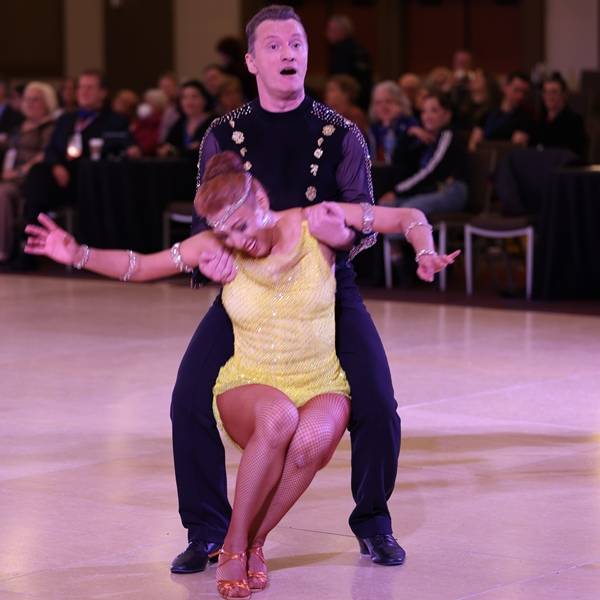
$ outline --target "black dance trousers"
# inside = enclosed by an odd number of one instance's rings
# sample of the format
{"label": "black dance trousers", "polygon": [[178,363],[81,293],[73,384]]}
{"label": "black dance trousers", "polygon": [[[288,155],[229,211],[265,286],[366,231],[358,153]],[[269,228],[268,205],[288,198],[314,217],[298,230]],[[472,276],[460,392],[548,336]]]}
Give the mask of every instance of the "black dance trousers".
{"label": "black dance trousers", "polygon": [[[351,414],[349,428],[351,439],[351,489],[356,506],[349,518],[350,527],[358,537],[392,533],[392,527],[387,502],[394,489],[400,446],[400,423],[387,359],[377,331],[356,287],[353,269],[348,266],[338,266],[336,273],[337,284],[336,305],[336,348],[341,365],[345,371],[351,388]],[[227,530],[231,513],[227,492],[224,450],[212,411],[213,387],[220,368],[233,354],[233,335],[232,326],[219,296],[200,323],[182,359],[172,397],[171,411],[174,459],[180,514],[183,525],[188,531],[188,539],[222,542]]]}

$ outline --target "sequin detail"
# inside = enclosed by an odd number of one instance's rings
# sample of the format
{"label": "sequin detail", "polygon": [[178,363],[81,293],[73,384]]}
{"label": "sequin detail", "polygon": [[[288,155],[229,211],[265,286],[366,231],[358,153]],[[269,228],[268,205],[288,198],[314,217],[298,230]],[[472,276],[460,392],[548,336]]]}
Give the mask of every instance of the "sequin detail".
{"label": "sequin detail", "polygon": [[[237,277],[224,287],[222,297],[225,308],[232,322],[234,331],[234,356],[221,368],[213,390],[214,397],[236,387],[253,383],[272,386],[282,391],[299,407],[315,396],[327,392],[350,395],[349,385],[335,352],[335,296],[336,282],[332,268],[327,264],[315,239],[304,221],[298,243],[293,251],[285,255],[270,255],[262,259],[250,259],[236,254]],[[215,401],[213,405],[216,418],[220,421]]]}

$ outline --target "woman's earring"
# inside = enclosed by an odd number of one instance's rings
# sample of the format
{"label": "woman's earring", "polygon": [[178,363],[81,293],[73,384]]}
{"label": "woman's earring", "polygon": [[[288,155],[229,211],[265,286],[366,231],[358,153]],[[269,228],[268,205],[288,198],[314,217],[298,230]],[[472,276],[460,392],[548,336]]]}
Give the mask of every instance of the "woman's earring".
{"label": "woman's earring", "polygon": [[265,210],[267,211],[264,211],[260,221],[261,227],[265,227],[271,224],[272,222],[272,216],[269,210]]}

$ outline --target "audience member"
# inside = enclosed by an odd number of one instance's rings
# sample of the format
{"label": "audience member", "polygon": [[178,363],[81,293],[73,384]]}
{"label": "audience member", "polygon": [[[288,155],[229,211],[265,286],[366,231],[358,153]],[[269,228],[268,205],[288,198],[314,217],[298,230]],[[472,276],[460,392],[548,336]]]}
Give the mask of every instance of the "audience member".
{"label": "audience member", "polygon": [[140,98],[133,90],[127,89],[123,89],[118,91],[113,100],[111,107],[114,113],[119,114],[126,118],[129,123],[132,123],[137,113],[137,108],[140,102]]}
{"label": "audience member", "polygon": [[197,80],[190,80],[181,84],[179,100],[182,115],[172,127],[167,136],[166,143],[159,147],[157,152],[158,156],[178,155],[196,159],[200,143],[211,122],[211,98],[201,82]]}
{"label": "audience member", "polygon": [[71,112],[76,110],[77,108],[76,79],[69,77],[64,79],[63,79],[59,85],[58,92],[60,109],[57,112],[57,117],[66,112]]}
{"label": "audience member", "polygon": [[[73,202],[75,189],[76,165],[79,159],[90,155],[90,140],[97,138],[104,139],[104,153],[120,150],[132,143],[126,119],[106,108],[107,90],[105,80],[101,73],[95,70],[86,70],[78,77],[77,95],[78,111],[63,114],[57,121],[49,143],[45,149],[43,162],[34,165],[29,172],[24,184],[25,204],[25,217],[28,223],[36,223],[38,213]],[[34,266],[29,257],[22,254],[18,258],[15,267],[20,268],[30,268]]]}
{"label": "audience member", "polygon": [[457,82],[470,79],[473,74],[473,58],[471,52],[465,49],[459,49],[454,52],[452,63],[452,68],[454,80]]}
{"label": "audience member", "polygon": [[533,126],[532,120],[528,113],[523,107],[528,94],[530,85],[527,75],[519,72],[509,74],[503,86],[503,97],[499,107],[492,109],[482,117],[477,125],[473,130],[469,142],[469,149],[473,152],[483,140],[507,140],[517,145],[528,146]]}
{"label": "audience member", "polygon": [[0,77],[0,145],[5,144],[8,138],[8,135],[20,125],[23,120],[23,116],[19,111],[15,111],[11,106],[9,102],[9,90],[8,81]]}
{"label": "audience member", "polygon": [[397,83],[389,80],[378,83],[373,89],[372,99],[369,113],[371,124],[368,130],[367,138],[373,160],[381,164],[391,164],[399,140],[407,135],[410,128],[418,126],[418,122],[412,115],[410,103],[408,99]]}
{"label": "audience member", "polygon": [[493,109],[499,106],[501,93],[497,80],[492,74],[476,68],[468,82],[468,94],[457,101],[455,105],[456,107],[455,122],[460,129],[470,130],[477,124]]}
{"label": "audience member", "polygon": [[0,262],[6,261],[12,253],[16,221],[22,210],[22,185],[25,177],[33,165],[43,160],[43,150],[50,140],[54,124],[54,114],[58,106],[56,94],[53,88],[48,84],[35,81],[28,84],[25,89],[22,105],[24,120],[10,137],[8,150],[5,155],[0,184]]}
{"label": "audience member", "polygon": [[214,63],[208,65],[203,69],[202,82],[204,84],[205,88],[211,97],[213,104],[216,104],[219,91],[227,76],[222,66]]}
{"label": "audience member", "polygon": [[568,89],[565,81],[559,73],[554,73],[543,82],[542,89],[542,101],[543,105],[540,117],[536,124],[535,136],[534,140],[536,144],[545,148],[564,148],[569,149],[581,158],[584,154],[586,142],[586,135],[582,117],[568,106]]}
{"label": "audience member", "polygon": [[160,130],[159,135],[159,144],[165,143],[168,133],[181,116],[178,105],[178,100],[179,88],[177,78],[173,72],[168,72],[161,75],[158,80],[158,88],[163,92],[167,99],[167,105],[162,113]]}
{"label": "audience member", "polygon": [[411,111],[415,116],[417,113],[417,96],[422,87],[421,79],[415,74],[410,72],[404,74],[399,78],[398,83],[399,86],[410,102],[411,107]]}
{"label": "audience member", "polygon": [[22,114],[22,106],[23,96],[26,85],[23,81],[18,83],[15,83],[11,86],[9,96],[9,103],[12,109],[16,112]]}
{"label": "audience member", "polygon": [[326,38],[330,46],[329,75],[348,75],[354,78],[360,86],[359,90],[358,105],[366,110],[369,106],[372,83],[372,73],[371,60],[366,50],[359,45],[353,37],[354,29],[352,21],[346,15],[334,15],[327,21],[326,32]]}
{"label": "audience member", "polygon": [[402,149],[401,162],[410,166],[412,174],[397,184],[392,192],[387,193],[380,198],[379,204],[418,208],[428,216],[440,212],[454,212],[463,210],[467,203],[467,158],[465,145],[461,139],[450,127],[452,119],[452,103],[449,95],[433,91],[425,100],[421,117],[424,128],[436,139],[432,144],[411,144]]}
{"label": "audience member", "polygon": [[237,37],[227,36],[219,40],[215,48],[220,57],[223,70],[226,74],[237,79],[240,82],[244,99],[251,100],[257,96],[256,78],[250,74],[246,66],[245,57],[245,49],[241,41]]}
{"label": "audience member", "polygon": [[224,80],[219,89],[217,97],[217,108],[216,112],[220,115],[226,114],[228,112],[242,106],[245,102],[242,85],[238,78],[227,76]]}
{"label": "audience member", "polygon": [[160,142],[160,135],[163,111],[168,107],[168,99],[162,90],[155,88],[146,91],[143,98],[143,102],[137,107],[137,117],[133,122],[130,129],[136,145],[130,147],[140,150],[129,150],[128,155],[132,158],[139,156],[155,156]]}
{"label": "audience member", "polygon": [[324,102],[343,116],[356,124],[365,135],[368,130],[368,120],[364,111],[356,105],[360,90],[360,87],[357,81],[351,76],[341,74],[330,77],[326,84]]}

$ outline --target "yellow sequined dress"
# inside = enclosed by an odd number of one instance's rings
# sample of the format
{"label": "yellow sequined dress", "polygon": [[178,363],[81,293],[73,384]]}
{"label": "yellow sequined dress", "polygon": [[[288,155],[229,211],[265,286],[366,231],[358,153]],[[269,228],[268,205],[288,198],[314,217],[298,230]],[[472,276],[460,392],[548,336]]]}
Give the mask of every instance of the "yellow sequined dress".
{"label": "yellow sequined dress", "polygon": [[213,407],[217,421],[222,427],[216,403],[217,396],[233,388],[249,384],[265,384],[284,392],[298,408],[315,396],[328,392],[350,395],[349,385],[337,357],[335,347],[335,300],[336,282],[333,270],[324,257],[317,241],[310,233],[305,220],[301,227],[300,238],[293,251],[284,255],[271,255],[258,259],[236,254],[237,275],[234,280],[223,288],[222,298],[224,306],[233,324],[234,338],[234,355],[220,370],[213,391],[214,396]]}

